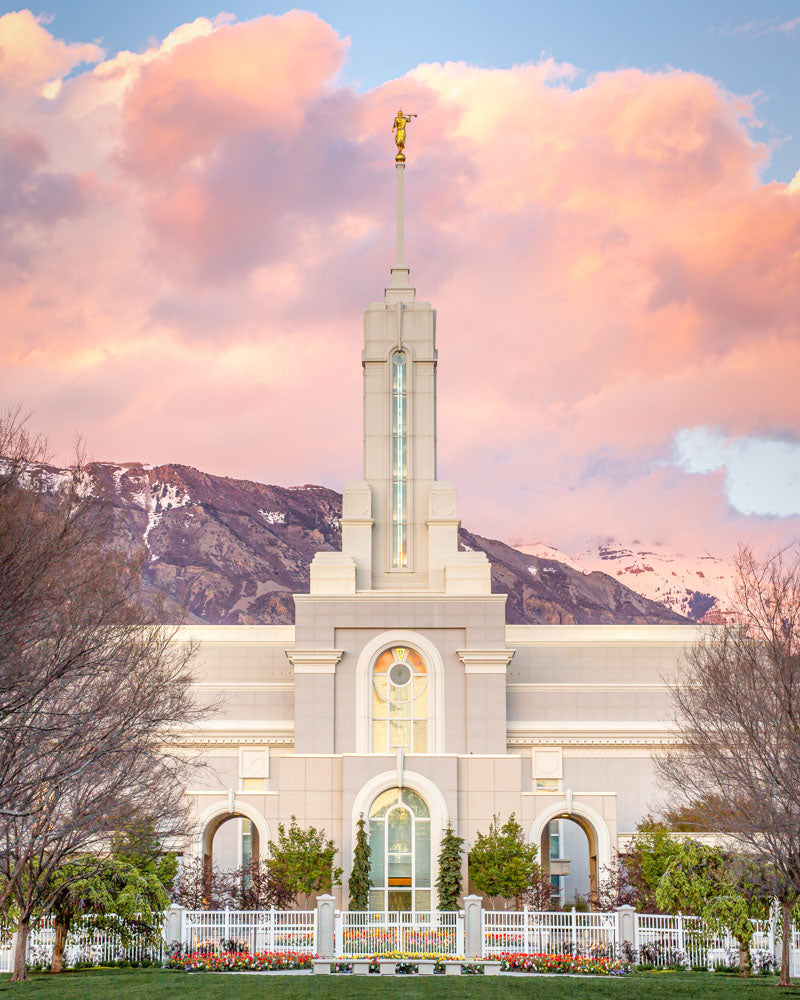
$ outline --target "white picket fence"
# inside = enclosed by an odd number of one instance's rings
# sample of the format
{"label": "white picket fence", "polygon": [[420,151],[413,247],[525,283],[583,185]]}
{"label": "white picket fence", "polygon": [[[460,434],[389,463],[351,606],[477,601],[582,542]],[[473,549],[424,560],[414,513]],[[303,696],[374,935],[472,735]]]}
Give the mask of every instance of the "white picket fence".
{"label": "white picket fence", "polygon": [[523,911],[496,911],[484,910],[482,916],[483,956],[489,957],[511,952],[531,954],[575,954],[596,957],[615,954],[618,940],[618,921],[616,913],[564,911],[536,911],[527,908]]}
{"label": "white picket fence", "polygon": [[[80,961],[98,964],[122,960],[163,962],[173,944],[190,950],[217,953],[230,949],[249,952],[276,951],[320,952],[319,910],[297,911],[191,911],[176,907],[166,916],[156,941],[144,933],[126,947],[111,918],[97,928],[88,917],[75,922],[66,942],[65,961],[68,966]],[[568,911],[490,911],[477,909],[481,919],[468,934],[480,932],[483,958],[491,958],[506,953],[568,953],[589,956],[625,956],[621,931],[624,914]],[[349,957],[386,954],[390,952],[431,953],[456,956],[465,954],[465,918],[463,912],[366,912],[336,911],[330,942],[338,956]],[[736,961],[737,945],[731,934],[714,934],[699,918],[677,915],[627,913],[626,936],[635,949],[638,961],[661,967],[678,964],[690,967],[713,968]],[[28,941],[28,964],[50,964],[55,934],[52,917],[44,917],[32,927]],[[754,922],[752,949],[780,957],[780,926],[774,919]],[[13,964],[12,937],[0,937],[0,973],[11,971]],[[791,975],[800,975],[800,927],[792,928]]]}
{"label": "white picket fence", "polygon": [[[146,933],[138,934],[126,946],[119,931],[114,928],[115,915],[109,915],[104,920],[104,926],[94,926],[90,917],[76,918],[66,941],[64,956],[66,966],[72,966],[77,962],[87,962],[93,964],[106,964],[124,959],[140,962],[146,958],[157,964],[163,962],[165,947],[165,936],[161,927],[155,941]],[[55,939],[54,921],[52,916],[45,916],[36,921],[29,932],[27,947],[27,960],[30,965],[50,965]],[[0,941],[0,973],[13,971],[13,936],[7,933]]]}
{"label": "white picket fence", "polygon": [[[639,961],[662,967],[672,964],[684,964],[690,967],[703,968],[714,968],[730,964],[732,957],[738,953],[738,944],[731,933],[720,934],[711,930],[700,918],[682,915],[635,914],[635,943]],[[754,933],[751,943],[751,951],[760,950],[775,954],[779,936],[779,929],[776,920],[753,920]],[[792,958],[796,965],[797,955],[798,931],[793,928]]]}
{"label": "white picket fence", "polygon": [[396,951],[416,953],[435,953],[447,955],[462,955],[464,951],[464,923],[463,914],[456,911],[410,912],[342,911],[336,917],[335,940],[336,954],[343,956],[367,956],[385,954]]}
{"label": "white picket fence", "polygon": [[[622,955],[619,912],[536,911],[527,909],[523,911],[482,911],[483,957],[512,953],[576,954],[589,957]],[[633,913],[633,945],[639,962],[661,967],[677,964],[697,968],[716,968],[738,960],[738,945],[732,934],[716,934],[697,916]],[[760,950],[776,955],[780,936],[778,923],[773,920],[752,920],[754,928],[751,951]],[[792,958],[792,975],[800,975],[800,929],[793,928]]]}
{"label": "white picket fence", "polygon": [[256,952],[295,951],[314,952],[317,929],[317,911],[282,911],[273,909],[265,911],[237,911],[233,910],[183,911],[179,940],[188,950],[218,953],[225,950]]}

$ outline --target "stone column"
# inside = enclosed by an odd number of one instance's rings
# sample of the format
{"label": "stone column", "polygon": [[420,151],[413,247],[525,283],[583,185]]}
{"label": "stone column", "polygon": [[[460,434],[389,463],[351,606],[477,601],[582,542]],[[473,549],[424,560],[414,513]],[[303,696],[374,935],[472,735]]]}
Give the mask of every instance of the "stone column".
{"label": "stone column", "polygon": [[465,916],[464,937],[465,957],[470,960],[483,958],[482,909],[482,897],[476,894],[471,894],[463,898]]}
{"label": "stone column", "polygon": [[617,908],[618,932],[617,949],[618,953],[622,950],[623,945],[627,944],[632,955],[636,946],[635,921],[635,910],[633,906],[629,905],[622,905]]}
{"label": "stone column", "polygon": [[315,950],[321,959],[335,958],[335,926],[334,895],[324,894],[317,897],[317,938],[315,944]]}

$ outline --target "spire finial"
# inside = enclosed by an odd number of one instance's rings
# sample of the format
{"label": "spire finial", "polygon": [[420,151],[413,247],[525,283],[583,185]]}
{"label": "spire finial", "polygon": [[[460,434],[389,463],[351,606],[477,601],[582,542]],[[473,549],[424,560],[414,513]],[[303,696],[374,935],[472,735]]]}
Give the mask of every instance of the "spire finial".
{"label": "spire finial", "polygon": [[415,114],[405,115],[401,109],[399,109],[394,119],[392,127],[398,152],[395,157],[396,163],[404,163],[406,158],[404,152],[406,136],[406,126],[412,118],[419,116]]}

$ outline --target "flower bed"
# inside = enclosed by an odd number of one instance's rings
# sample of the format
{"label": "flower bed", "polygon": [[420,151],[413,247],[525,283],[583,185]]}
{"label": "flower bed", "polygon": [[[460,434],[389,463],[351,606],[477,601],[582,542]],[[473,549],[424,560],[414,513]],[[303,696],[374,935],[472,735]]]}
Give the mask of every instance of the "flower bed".
{"label": "flower bed", "polygon": [[310,953],[289,951],[281,952],[260,952],[252,953],[240,951],[234,952],[226,951],[218,954],[213,953],[195,952],[173,955],[168,960],[167,967],[188,972],[266,971],[299,970],[311,969],[311,962],[316,956]]}
{"label": "flower bed", "polygon": [[416,930],[409,928],[382,928],[378,926],[369,926],[365,928],[355,928],[344,931],[344,944],[348,952],[368,955],[373,954],[387,954],[396,952],[398,943],[405,943],[409,952],[420,952],[424,950],[438,950],[442,952],[449,951],[455,946],[456,932],[454,928],[443,928],[427,930]]}
{"label": "flower bed", "polygon": [[634,965],[630,962],[610,958],[551,954],[535,954],[514,953],[500,955],[502,971],[561,974],[604,975],[624,975],[634,971]]}

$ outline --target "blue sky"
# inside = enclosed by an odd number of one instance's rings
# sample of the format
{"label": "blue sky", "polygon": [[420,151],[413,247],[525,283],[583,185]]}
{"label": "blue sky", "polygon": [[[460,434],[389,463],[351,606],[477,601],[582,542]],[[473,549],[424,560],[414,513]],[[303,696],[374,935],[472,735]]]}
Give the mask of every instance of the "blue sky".
{"label": "blue sky", "polygon": [[[773,153],[763,179],[790,180],[800,167],[800,2],[690,2],[678,0],[668,3],[621,2],[605,3],[580,0],[560,4],[518,0],[471,3],[408,1],[396,7],[378,3],[320,0],[307,6],[328,21],[340,34],[351,37],[350,57],[344,71],[346,80],[359,90],[375,87],[423,62],[454,60],[501,68],[550,56],[561,62],[569,62],[589,74],[628,66],[651,70],[673,67],[709,75],[737,94],[755,95],[761,126],[752,133],[770,145]],[[111,53],[121,49],[141,50],[154,37],[162,37],[179,24],[226,10],[242,20],[265,14],[280,14],[298,5],[270,5],[243,0],[226,4],[197,0],[141,0],[134,4],[93,0],[51,0],[33,13],[54,15],[53,30],[60,38],[75,41],[98,41]],[[4,4],[3,11],[17,9]]]}

